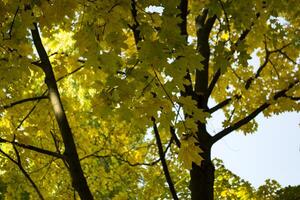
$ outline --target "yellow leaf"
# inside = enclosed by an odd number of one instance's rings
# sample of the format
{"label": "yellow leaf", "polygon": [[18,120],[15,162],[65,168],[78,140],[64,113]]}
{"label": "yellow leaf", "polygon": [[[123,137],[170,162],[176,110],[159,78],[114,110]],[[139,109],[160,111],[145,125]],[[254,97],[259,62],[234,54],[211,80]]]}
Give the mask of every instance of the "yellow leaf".
{"label": "yellow leaf", "polygon": [[228,40],[229,38],[229,34],[226,32],[225,32],[221,35],[221,39],[224,40]]}
{"label": "yellow leaf", "polygon": [[181,146],[179,152],[179,156],[178,154],[179,159],[183,162],[183,166],[187,169],[191,170],[192,168],[192,164],[193,162],[198,165],[200,166],[203,159],[199,154],[202,152],[203,152],[200,148],[200,147],[195,145],[196,140],[195,139],[195,138],[191,136],[181,141]]}

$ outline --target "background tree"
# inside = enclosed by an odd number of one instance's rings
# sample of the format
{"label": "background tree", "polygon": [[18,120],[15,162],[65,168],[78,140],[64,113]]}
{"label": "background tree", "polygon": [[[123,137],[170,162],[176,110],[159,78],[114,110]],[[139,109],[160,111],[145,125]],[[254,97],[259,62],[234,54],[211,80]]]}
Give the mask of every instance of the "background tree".
{"label": "background tree", "polygon": [[[196,1],[188,0],[160,1],[111,0],[99,1],[93,0],[7,1],[0,1],[0,10],[4,17],[0,19],[1,120],[0,145],[1,177],[7,182],[13,178],[16,184],[7,184],[7,198],[17,198],[18,192],[27,191],[35,198],[46,199],[69,199],[78,196],[82,199],[172,198],[213,199],[214,166],[211,160],[211,146],[236,129],[250,134],[258,128],[254,119],[259,113],[269,116],[287,111],[299,111],[299,30],[298,5],[296,0],[287,2],[274,0],[267,1],[255,0],[246,2],[226,0]],[[214,136],[206,130],[206,120],[219,109],[225,113],[224,129]],[[260,67],[247,64],[253,52],[260,58]],[[211,107],[207,106],[211,99],[216,104]],[[190,181],[187,175],[184,167],[190,171]]]}

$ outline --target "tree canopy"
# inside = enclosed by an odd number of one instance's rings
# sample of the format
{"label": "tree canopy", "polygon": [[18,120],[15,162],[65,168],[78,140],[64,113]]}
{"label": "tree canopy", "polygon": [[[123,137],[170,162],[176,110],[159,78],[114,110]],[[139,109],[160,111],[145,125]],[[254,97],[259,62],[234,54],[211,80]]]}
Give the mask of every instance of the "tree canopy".
{"label": "tree canopy", "polygon": [[[3,16],[0,20],[0,176],[6,187],[5,199],[17,199],[23,191],[33,199],[132,199],[213,199],[214,169],[210,154],[212,145],[237,129],[246,134],[254,132],[257,128],[255,117],[261,113],[267,117],[289,111],[300,111],[300,89],[299,78],[300,22],[298,1],[258,0],[245,1],[225,0],[148,0],[76,0],[24,0],[16,1],[0,0],[0,11]],[[223,130],[215,134],[207,132],[206,123],[215,111],[222,111],[225,115]],[[249,59],[255,54],[260,60],[258,66],[249,65]],[[209,101],[216,104],[208,107]]]}

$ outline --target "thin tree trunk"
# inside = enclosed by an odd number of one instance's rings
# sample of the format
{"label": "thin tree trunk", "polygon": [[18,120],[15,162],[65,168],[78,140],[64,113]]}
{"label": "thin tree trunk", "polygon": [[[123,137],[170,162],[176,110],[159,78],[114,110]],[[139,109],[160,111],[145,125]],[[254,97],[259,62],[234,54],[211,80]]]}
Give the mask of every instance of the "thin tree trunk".
{"label": "thin tree trunk", "polygon": [[199,139],[199,143],[195,143],[202,149],[203,153],[200,154],[204,160],[202,161],[200,166],[197,165],[193,163],[192,168],[192,170],[190,170],[190,178],[191,176],[190,184],[189,188],[190,186],[192,200],[213,200],[214,198],[213,193],[214,195],[214,173],[215,169],[211,159],[212,136],[207,132],[205,123],[199,123],[198,125],[198,129],[197,136]]}
{"label": "thin tree trunk", "polygon": [[205,160],[201,162],[201,166],[196,166],[198,165],[193,164],[192,170],[190,172],[191,179],[190,182],[190,187],[192,200],[213,200],[214,198],[213,194],[214,190],[213,185],[214,187],[214,173],[215,169],[210,157],[210,150],[209,152],[205,152],[205,155],[202,154]]}
{"label": "thin tree trunk", "polygon": [[63,107],[53,71],[52,66],[50,62],[41,40],[37,24],[33,24],[35,28],[31,30],[32,35],[34,44],[39,55],[41,61],[40,66],[45,74],[45,82],[48,88],[49,93],[49,97],[54,113],[57,122],[60,130],[65,148],[64,156],[67,163],[68,167],[72,180],[72,185],[79,195],[82,200],[93,200],[93,197],[88,185],[81,166],[76,147],[72,132]]}

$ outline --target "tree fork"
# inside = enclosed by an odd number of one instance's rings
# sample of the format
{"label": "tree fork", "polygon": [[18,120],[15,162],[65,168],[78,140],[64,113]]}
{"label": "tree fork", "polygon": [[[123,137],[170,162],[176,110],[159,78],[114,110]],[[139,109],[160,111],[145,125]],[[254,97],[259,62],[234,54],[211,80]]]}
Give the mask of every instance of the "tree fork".
{"label": "tree fork", "polygon": [[48,88],[49,93],[49,97],[55,116],[57,122],[60,130],[65,148],[64,156],[69,166],[69,170],[72,180],[72,184],[74,188],[78,193],[81,199],[86,200],[93,200],[92,194],[89,188],[81,166],[72,132],[63,107],[60,97],[52,67],[47,54],[42,43],[38,29],[37,23],[33,23],[35,28],[31,30],[33,41],[41,61],[41,67],[45,74],[45,82]]}

